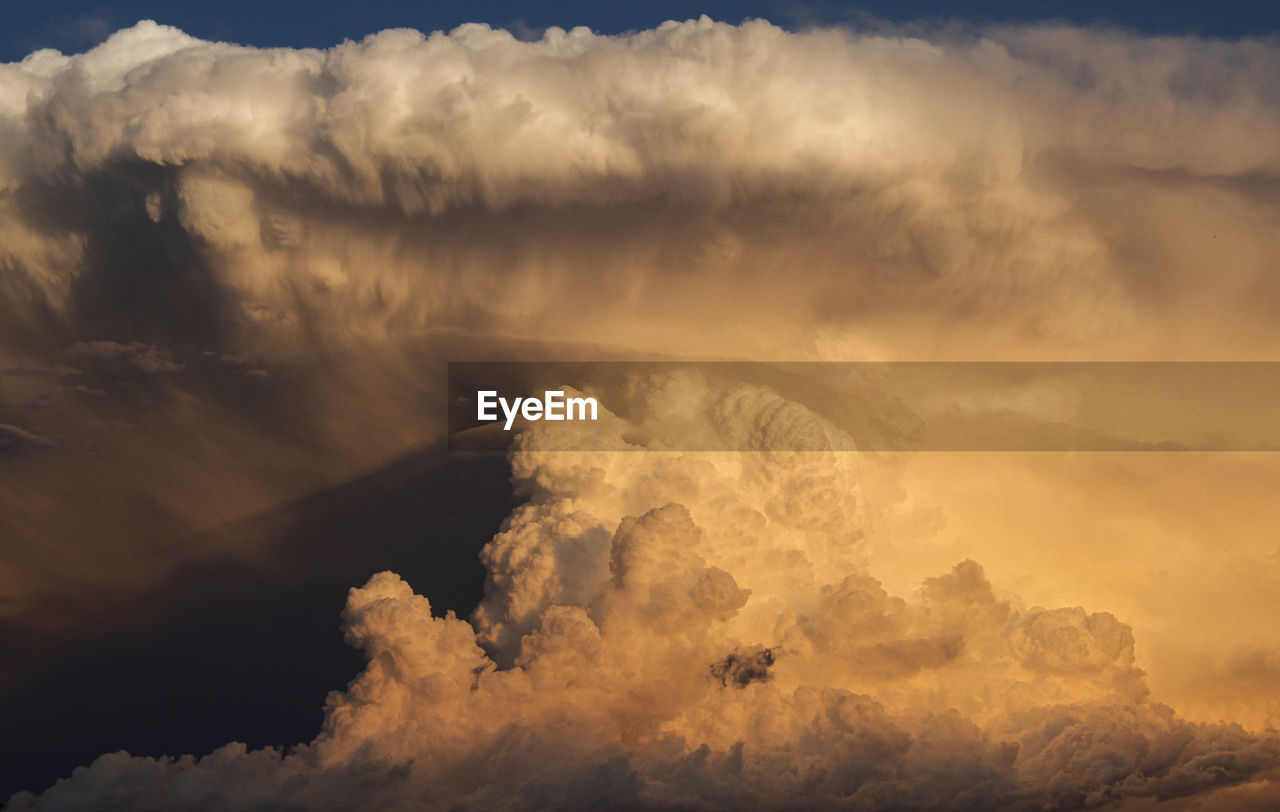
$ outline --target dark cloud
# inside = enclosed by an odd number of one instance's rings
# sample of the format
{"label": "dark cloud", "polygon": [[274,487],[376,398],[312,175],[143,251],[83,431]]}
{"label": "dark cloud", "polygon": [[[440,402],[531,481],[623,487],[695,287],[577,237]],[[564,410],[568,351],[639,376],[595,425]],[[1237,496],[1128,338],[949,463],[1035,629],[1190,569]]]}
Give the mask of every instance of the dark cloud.
{"label": "dark cloud", "polygon": [[53,440],[12,425],[0,424],[0,461],[10,458],[24,456],[34,451],[42,449],[55,447],[59,444]]}
{"label": "dark cloud", "polygon": [[711,675],[720,681],[723,686],[742,688],[754,682],[765,681],[769,678],[769,669],[774,663],[777,655],[773,649],[757,646],[746,650],[730,652],[724,659],[711,664]]}
{"label": "dark cloud", "polygon": [[73,344],[66,351],[66,357],[71,361],[88,366],[99,365],[120,364],[127,365],[145,374],[153,374],[183,371],[183,366],[164,357],[156,346],[135,342],[126,345],[112,341],[98,340]]}

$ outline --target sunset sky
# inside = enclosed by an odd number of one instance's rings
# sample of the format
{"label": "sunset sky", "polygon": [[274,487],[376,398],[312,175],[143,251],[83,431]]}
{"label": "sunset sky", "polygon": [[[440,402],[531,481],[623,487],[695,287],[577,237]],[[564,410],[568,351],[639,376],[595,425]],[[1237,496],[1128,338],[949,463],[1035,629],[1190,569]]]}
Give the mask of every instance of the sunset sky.
{"label": "sunset sky", "polygon": [[[6,10],[0,69],[0,731],[4,809],[408,809],[431,808],[1273,809],[1280,805],[1280,454],[1269,441],[1280,377],[1280,348],[1280,11],[1250,3],[813,3],[422,7],[57,2]],[[525,382],[600,399],[600,420],[457,430],[449,376],[474,361],[514,361]],[[996,362],[975,385],[961,362]]]}

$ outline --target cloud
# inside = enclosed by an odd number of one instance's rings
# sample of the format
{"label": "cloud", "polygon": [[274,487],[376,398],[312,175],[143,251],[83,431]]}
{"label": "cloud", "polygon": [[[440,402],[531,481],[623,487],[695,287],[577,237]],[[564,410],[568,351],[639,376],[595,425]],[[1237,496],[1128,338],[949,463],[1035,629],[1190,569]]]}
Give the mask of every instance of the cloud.
{"label": "cloud", "polygon": [[[833,505],[776,484],[819,468],[846,502],[857,501],[859,476],[846,455],[587,452],[538,451],[536,436],[562,427],[533,429],[529,447],[512,453],[517,487],[531,494],[485,551],[491,578],[482,609],[472,621],[433,613],[431,604],[394,573],[381,572],[350,593],[343,616],[346,639],[369,658],[365,671],[327,702],[325,726],[315,740],[287,751],[251,751],[233,743],[203,758],[155,759],[108,754],[38,796],[14,796],[12,807],[160,809],[181,801],[209,807],[391,808],[414,804],[445,807],[584,808],[625,801],[640,808],[745,807],[1071,808],[1135,798],[1186,797],[1275,776],[1280,764],[1280,740],[1230,724],[1192,724],[1149,697],[1143,672],[1135,667],[1133,630],[1109,614],[1023,606],[1016,597],[998,597],[980,564],[968,560],[927,581],[910,600],[893,596],[856,562],[864,528],[812,520]],[[763,497],[782,492],[789,508],[770,512]],[[628,426],[605,420],[596,431],[620,436]]]}
{"label": "cloud", "polygon": [[137,342],[126,345],[111,341],[99,341],[73,343],[66,351],[66,357],[75,362],[88,365],[107,365],[117,362],[128,365],[145,374],[152,374],[181,371],[183,366],[164,357],[157,347]]}
{"label": "cloud", "polygon": [[[109,448],[43,480],[3,482],[14,547],[46,550],[82,571],[13,576],[6,587],[35,607],[75,579],[143,590],[159,578],[149,554],[177,536],[292,497],[441,434],[422,405],[441,393],[436,361],[471,355],[838,359],[1267,357],[1276,345],[1277,50],[1273,42],[1158,38],[1046,25],[905,37],[832,30],[789,33],[759,20],[734,27],[700,19],[615,38],[553,28],[531,43],[477,24],[428,35],[398,29],[322,50],[256,49],[205,41],[142,22],[80,56],[42,50],[0,72],[0,359],[22,386],[68,375],[59,364],[146,379],[167,397],[88,398],[59,415]],[[1153,567],[1116,549],[1063,570],[977,563],[996,543],[981,537],[904,590],[868,562],[940,557],[912,480],[894,463],[846,453],[850,438],[775,389],[688,378],[632,381],[633,421],[612,414],[582,431],[584,453],[562,453],[538,430],[520,438],[510,462],[521,504],[485,548],[486,596],[470,620],[444,615],[390,571],[351,591],[342,617],[348,641],[368,656],[366,671],[329,701],[316,739],[287,751],[228,745],[199,759],[107,755],[13,808],[477,807],[760,807],[1053,808],[1167,798],[1268,798],[1280,759],[1274,734],[1188,720],[1154,698],[1132,627],[1104,608],[1018,599],[1036,580],[1114,573],[1120,602]],[[1039,495],[1034,476],[965,508],[1006,519]],[[675,438],[718,441],[752,454],[671,454]],[[36,448],[44,438],[5,424],[0,447]],[[88,513],[44,493],[99,496]],[[234,371],[242,391],[196,364]]]}
{"label": "cloud", "polygon": [[[4,264],[16,272],[3,297],[20,316],[9,330],[39,336],[60,320],[115,340],[269,346],[294,330],[375,336],[444,328],[540,338],[556,323],[568,340],[676,352],[697,320],[710,353],[760,356],[772,345],[812,354],[842,343],[863,356],[896,344],[904,354],[950,339],[957,355],[1012,344],[1028,356],[1167,351],[1169,319],[1178,320],[1191,349],[1197,340],[1239,349],[1271,327],[1250,304],[1271,288],[1263,269],[1275,247],[1263,226],[1280,162],[1275,146],[1275,51],[1265,42],[1140,37],[1060,27],[1009,28],[923,39],[827,30],[791,34],[759,20],[736,28],[702,19],[617,38],[554,28],[532,43],[477,24],[431,35],[396,29],[323,51],[260,50],[198,40],[146,21],[75,57],[44,51],[2,69]],[[724,298],[726,279],[757,295]],[[1209,261],[1228,270],[1210,282],[1199,269]],[[912,313],[908,332],[892,314]]]}
{"label": "cloud", "polygon": [[0,424],[0,460],[13,457],[23,456],[36,450],[57,446],[58,444],[50,439],[12,425]]}
{"label": "cloud", "polygon": [[711,665],[712,675],[721,681],[722,685],[744,688],[753,682],[768,680],[769,674],[768,670],[775,662],[776,654],[773,650],[757,646],[747,651],[732,651],[722,660]]}

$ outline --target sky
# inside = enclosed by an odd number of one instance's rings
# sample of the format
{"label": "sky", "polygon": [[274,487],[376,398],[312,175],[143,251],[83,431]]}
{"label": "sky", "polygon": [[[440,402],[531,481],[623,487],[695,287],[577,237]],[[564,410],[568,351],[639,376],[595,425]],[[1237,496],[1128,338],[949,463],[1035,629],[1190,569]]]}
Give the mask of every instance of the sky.
{"label": "sky", "polygon": [[[958,6],[769,11],[772,23],[742,12],[475,9],[484,26],[442,16],[406,20],[369,3],[349,15],[232,7],[14,10],[14,59],[42,44],[59,46],[0,67],[0,651],[0,794],[7,809],[689,808],[1272,809],[1280,798],[1278,453],[1169,450],[1161,433],[1188,405],[1142,394],[1142,370],[1178,361],[1280,363],[1280,48],[1260,7],[1126,5],[1121,27],[1093,25],[1094,11]],[[600,398],[598,422],[522,424],[495,454],[450,445],[448,365],[483,360],[574,362],[575,377],[544,382]],[[1089,445],[993,451],[911,449],[932,417],[1000,437],[1069,437],[1084,425]],[[980,386],[908,378],[898,399],[875,362],[999,362],[1001,374]],[[1200,379],[1198,430],[1258,416],[1240,376]],[[1131,362],[1135,380],[1106,384],[1031,362]],[[694,367],[582,365],[641,360],[738,362]]]}
{"label": "sky", "polygon": [[159,2],[102,3],[59,0],[50,3],[15,4],[5,12],[6,31],[0,38],[0,60],[14,61],[43,46],[75,53],[101,41],[109,32],[143,19],[153,19],[201,38],[266,47],[328,47],[345,39],[358,39],[385,28],[408,27],[424,31],[449,30],[464,22],[481,22],[529,35],[551,26],[570,28],[581,25],[606,34],[651,27],[668,19],[683,20],[705,15],[735,24],[749,18],[764,18],[785,26],[855,22],[871,19],[907,23],[938,19],[985,23],[1062,19],[1081,24],[1111,24],[1151,33],[1192,34],[1216,37],[1265,36],[1280,32],[1280,11],[1269,3],[1137,0],[1123,3],[1087,0],[1081,2],[944,0],[849,3],[815,2],[671,2],[632,4],[574,2],[534,4],[483,2],[465,4],[389,2],[385,0],[357,3],[255,3],[238,0],[214,4]]}

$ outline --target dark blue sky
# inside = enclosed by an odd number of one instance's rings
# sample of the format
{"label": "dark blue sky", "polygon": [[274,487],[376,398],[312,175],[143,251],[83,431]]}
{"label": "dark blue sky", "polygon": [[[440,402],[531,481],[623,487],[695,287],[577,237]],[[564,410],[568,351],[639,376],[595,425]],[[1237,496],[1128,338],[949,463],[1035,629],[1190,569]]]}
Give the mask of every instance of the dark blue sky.
{"label": "dark blue sky", "polygon": [[755,0],[736,3],[719,0],[667,0],[655,3],[623,4],[581,0],[533,3],[480,0],[470,3],[417,3],[400,0],[365,0],[359,3],[267,2],[260,0],[222,0],[218,2],[175,2],[171,0],[53,0],[10,4],[0,17],[0,61],[12,61],[41,46],[76,52],[94,44],[109,32],[147,17],[179,27],[199,37],[258,45],[327,46],[389,27],[411,27],[423,30],[447,29],[465,21],[479,21],[515,30],[538,30],[551,25],[583,25],[609,33],[652,26],[666,19],[683,19],[704,14],[734,23],[749,17],[764,17],[791,28],[814,22],[848,22],[869,16],[896,21],[949,18],[980,22],[1060,18],[1085,23],[1102,21],[1150,32],[1192,33],[1229,37],[1280,32],[1280,3],[1251,0],[1076,0],[864,0],[855,4],[822,0]]}

